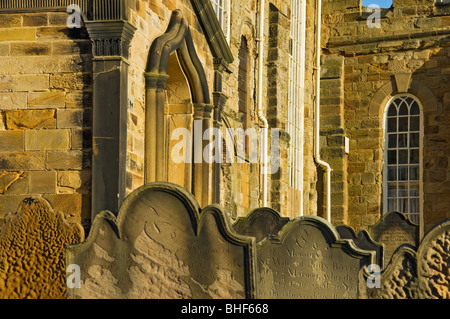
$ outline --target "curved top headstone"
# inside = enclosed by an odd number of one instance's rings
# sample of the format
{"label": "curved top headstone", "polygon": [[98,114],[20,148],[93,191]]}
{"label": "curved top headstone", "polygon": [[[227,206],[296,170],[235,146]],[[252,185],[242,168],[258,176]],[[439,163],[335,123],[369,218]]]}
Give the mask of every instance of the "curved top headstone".
{"label": "curved top headstone", "polygon": [[391,212],[382,216],[382,217],[377,223],[372,226],[369,226],[369,233],[374,241],[384,244],[385,248],[385,259],[386,263],[390,260],[395,250],[402,244],[408,244],[417,248],[419,243],[419,225],[412,223],[405,214],[398,212]]}
{"label": "curved top headstone", "polygon": [[27,298],[40,299],[58,299],[67,297],[66,284],[65,249],[67,245],[77,243],[84,240],[84,231],[80,224],[68,222],[63,212],[55,212],[49,202],[41,197],[28,197],[23,200],[18,207],[17,212],[5,214],[4,222],[0,227],[0,298],[23,299]]}
{"label": "curved top headstone", "polygon": [[432,299],[430,298],[450,299],[450,219],[446,219],[435,226],[429,231],[423,239],[417,251],[417,268],[419,291],[419,298]]}
{"label": "curved top headstone", "polygon": [[276,236],[267,237],[257,244],[257,298],[290,298],[294,299],[305,298],[358,298],[358,275],[361,268],[374,262],[375,252],[362,250],[356,247],[353,241],[341,239],[333,226],[323,218],[314,216],[304,216],[289,221],[279,232]]}
{"label": "curved top headstone", "polygon": [[208,206],[202,211],[193,196],[181,187],[175,184],[158,182],[145,185],[131,193],[123,203],[117,217],[107,211],[100,213],[95,219],[89,237],[84,243],[67,247],[68,264],[77,264],[81,271],[80,288],[69,289],[69,297],[75,298],[254,298],[254,271],[252,262],[254,251],[254,238],[237,235],[231,231],[230,224],[219,206]]}
{"label": "curved top headstone", "polygon": [[379,267],[384,268],[384,248],[383,244],[375,242],[370,236],[366,230],[360,230],[357,232],[351,227],[344,224],[336,225],[336,229],[342,239],[349,239],[353,241],[357,247],[366,250],[372,250],[376,252],[376,263]]}
{"label": "curved top headstone", "polygon": [[257,208],[250,212],[247,216],[238,218],[233,225],[233,228],[237,233],[248,236],[252,236],[256,238],[256,243],[262,240],[268,236],[277,234],[282,227],[288,222],[289,222],[289,218],[283,217],[276,211],[272,209],[267,207]]}
{"label": "curved top headstone", "polygon": [[369,272],[365,266],[361,271],[360,276],[360,294],[359,298],[364,299],[415,299],[417,296],[416,282],[417,278],[417,268],[416,253],[415,248],[405,243],[395,251],[389,263],[383,271],[379,272],[379,269],[373,269]]}

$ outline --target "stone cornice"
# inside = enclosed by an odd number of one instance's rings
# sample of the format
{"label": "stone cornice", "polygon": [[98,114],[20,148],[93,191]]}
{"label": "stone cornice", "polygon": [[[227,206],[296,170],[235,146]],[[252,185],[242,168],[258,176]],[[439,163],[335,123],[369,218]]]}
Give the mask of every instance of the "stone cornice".
{"label": "stone cornice", "polygon": [[127,59],[129,55],[129,45],[136,29],[133,25],[126,21],[120,20],[114,21],[86,21],[85,25],[87,29],[93,45],[93,54],[95,57],[102,56],[121,56]]}

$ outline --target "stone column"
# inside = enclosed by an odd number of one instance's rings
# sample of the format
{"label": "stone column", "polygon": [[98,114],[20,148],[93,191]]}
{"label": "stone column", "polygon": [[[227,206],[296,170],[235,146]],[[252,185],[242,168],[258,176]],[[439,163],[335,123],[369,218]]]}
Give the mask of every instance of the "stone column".
{"label": "stone column", "polygon": [[128,76],[128,51],[130,42],[136,29],[126,21],[95,21],[91,22],[87,21],[86,26],[93,44],[93,80],[93,145],[92,168],[92,220],[102,210],[118,211],[125,196],[126,182],[127,110]]}
{"label": "stone column", "polygon": [[212,127],[212,120],[211,115],[213,106],[209,104],[199,103],[194,103],[194,115],[193,146],[193,193],[199,203],[203,207],[211,204],[212,192],[213,184],[212,186],[211,160],[203,156],[205,148],[211,141],[211,135],[205,137],[205,132]]}
{"label": "stone column", "polygon": [[[228,63],[222,58],[214,58],[214,78],[213,93],[212,91],[214,109],[213,110],[213,127],[220,129],[222,126],[222,111],[225,105],[228,98],[222,91],[222,86],[223,72],[228,70]],[[214,203],[220,203],[221,183],[221,163],[215,162],[212,167],[213,183],[213,188],[212,199]]]}
{"label": "stone column", "polygon": [[147,72],[145,73],[146,85],[146,99],[145,120],[146,124],[145,139],[146,143],[145,144],[145,183],[159,181],[167,181],[167,173],[165,156],[166,154],[165,146],[166,146],[165,140],[164,111],[166,84],[169,76],[165,74]]}

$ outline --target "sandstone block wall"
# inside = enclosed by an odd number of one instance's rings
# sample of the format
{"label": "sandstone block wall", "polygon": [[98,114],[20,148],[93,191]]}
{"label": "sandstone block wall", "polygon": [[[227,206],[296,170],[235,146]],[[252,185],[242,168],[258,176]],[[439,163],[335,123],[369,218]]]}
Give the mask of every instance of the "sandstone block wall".
{"label": "sandstone block wall", "polygon": [[91,106],[92,84],[91,45],[85,29],[68,29],[66,25],[67,13],[59,12],[41,12],[37,13],[0,13],[0,218],[9,212],[15,211],[22,200],[30,195],[41,195],[53,204],[55,211],[63,211],[69,214],[71,221],[87,223],[90,216],[90,159],[92,146],[91,139]]}
{"label": "sandstone block wall", "polygon": [[[409,92],[418,97],[423,106],[424,129],[423,146],[423,177],[424,223],[425,229],[449,216],[448,209],[450,204],[448,155],[450,139],[447,113],[450,55],[448,38],[450,9],[448,5],[436,5],[434,1],[394,1],[393,8],[381,11],[381,28],[368,28],[367,23],[368,13],[355,1],[325,1],[323,14],[324,30],[324,52],[328,59],[343,59],[343,65],[333,66],[336,72],[340,72],[333,87],[323,91],[329,100],[324,102],[323,107],[334,105],[340,114],[334,118],[324,117],[322,121],[324,127],[343,130],[340,134],[350,139],[350,151],[347,155],[338,150],[333,155],[331,148],[323,155],[327,159],[337,158],[340,162],[332,163],[334,192],[342,185],[348,187],[348,198],[342,202],[342,208],[334,207],[332,213],[339,219],[341,215],[340,210],[348,210],[347,222],[355,228],[365,228],[376,221],[382,213],[383,122],[383,110],[390,97],[402,92]],[[335,143],[335,135],[326,135],[328,145]],[[332,82],[323,78],[323,84]]]}

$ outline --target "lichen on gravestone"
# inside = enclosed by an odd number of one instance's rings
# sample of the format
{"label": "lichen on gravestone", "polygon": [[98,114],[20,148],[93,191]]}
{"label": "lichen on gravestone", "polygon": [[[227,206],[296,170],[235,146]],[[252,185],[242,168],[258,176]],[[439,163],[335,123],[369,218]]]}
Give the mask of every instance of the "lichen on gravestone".
{"label": "lichen on gravestone", "polygon": [[23,199],[16,212],[5,215],[5,219],[0,229],[0,299],[21,299],[25,298],[52,299],[67,298],[66,284],[65,245],[73,244],[84,240],[84,231],[80,224],[69,224],[66,220],[64,214],[60,212],[54,212],[49,202],[42,198],[29,198]]}

